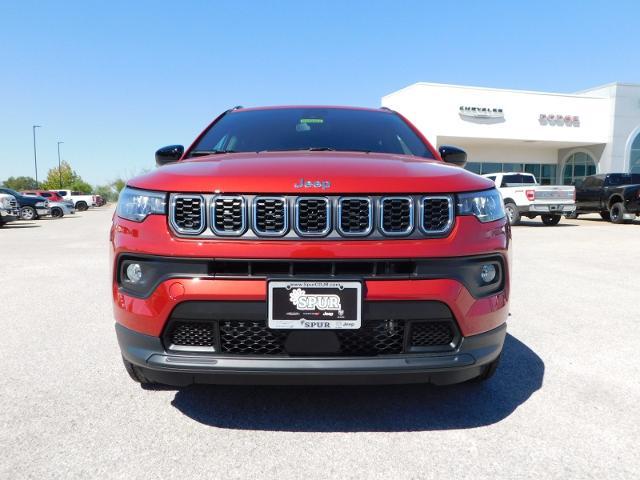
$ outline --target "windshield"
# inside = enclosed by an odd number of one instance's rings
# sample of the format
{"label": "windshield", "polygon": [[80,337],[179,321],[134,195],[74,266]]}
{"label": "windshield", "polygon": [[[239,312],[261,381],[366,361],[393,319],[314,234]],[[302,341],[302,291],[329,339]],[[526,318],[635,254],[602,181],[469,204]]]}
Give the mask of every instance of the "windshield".
{"label": "windshield", "polygon": [[334,108],[285,108],[281,109],[247,110],[235,110],[225,115],[207,131],[190,153],[190,157],[212,153],[313,150],[355,151],[413,155],[433,159],[431,152],[411,128],[396,114],[383,110],[378,111]]}

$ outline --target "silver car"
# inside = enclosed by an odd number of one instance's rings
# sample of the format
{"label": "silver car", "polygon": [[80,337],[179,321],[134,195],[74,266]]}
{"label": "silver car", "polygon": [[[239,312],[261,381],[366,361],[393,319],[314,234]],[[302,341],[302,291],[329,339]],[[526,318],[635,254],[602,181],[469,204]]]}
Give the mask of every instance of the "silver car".
{"label": "silver car", "polygon": [[49,206],[51,210],[51,216],[54,218],[60,218],[66,215],[75,214],[75,208],[71,202],[53,202],[49,201]]}

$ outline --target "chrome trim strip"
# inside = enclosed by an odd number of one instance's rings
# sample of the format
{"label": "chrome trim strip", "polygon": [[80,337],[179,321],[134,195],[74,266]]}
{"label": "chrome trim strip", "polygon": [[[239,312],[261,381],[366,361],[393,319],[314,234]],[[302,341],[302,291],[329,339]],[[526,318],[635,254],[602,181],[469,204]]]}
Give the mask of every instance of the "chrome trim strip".
{"label": "chrome trim strip", "polygon": [[[419,219],[419,228],[422,233],[426,235],[438,235],[449,232],[452,227],[454,220],[454,202],[452,196],[448,195],[427,195],[420,198]],[[424,209],[425,200],[429,199],[436,199],[447,200],[448,204],[448,221],[445,228],[436,230],[427,230],[424,226]]]}
{"label": "chrome trim strip", "polygon": [[[175,193],[170,195],[170,200],[169,223],[174,231],[183,235],[196,236],[201,234],[206,228],[206,216],[207,204],[203,195],[197,194]],[[201,200],[202,207],[200,211],[200,217],[201,227],[198,231],[185,229],[180,228],[175,222],[175,208],[177,199],[196,199],[196,198]]]}
{"label": "chrome trim strip", "polygon": [[[294,229],[297,234],[303,237],[319,237],[326,236],[331,230],[332,223],[331,220],[331,208],[329,199],[325,197],[301,196],[296,198],[294,206]],[[300,218],[299,211],[299,203],[303,200],[323,200],[325,203],[325,208],[327,224],[324,230],[320,232],[305,232],[301,231],[299,223]]]}
{"label": "chrome trim strip", "polygon": [[[278,237],[283,236],[289,231],[289,206],[287,197],[283,196],[255,196],[251,204],[252,216],[251,214],[252,223],[251,227],[253,232],[258,236],[271,237]],[[284,213],[283,211],[284,221],[284,226],[282,230],[275,232],[270,232],[260,231],[257,227],[257,216],[256,203],[260,200],[281,200],[283,203]]]}
{"label": "chrome trim strip", "polygon": [[[211,202],[210,209],[210,228],[212,232],[219,236],[241,236],[247,231],[247,226],[246,199],[241,195],[227,195],[219,194],[213,196]],[[230,231],[218,229],[215,224],[216,201],[219,199],[228,200],[239,199],[241,202],[241,213],[242,225],[240,229]]]}
{"label": "chrome trim strip", "polygon": [[[413,199],[409,196],[385,196],[380,198],[379,203],[379,230],[383,235],[388,236],[406,236],[412,233],[414,228],[414,216],[415,216]],[[408,200],[409,202],[410,223],[408,228],[403,231],[399,232],[386,232],[384,229],[384,203],[388,200]]]}
{"label": "chrome trim strip", "polygon": [[[351,197],[338,197],[337,202],[336,229],[340,235],[348,237],[367,236],[372,232],[374,226],[373,203],[370,197],[353,196]],[[368,226],[366,230],[359,232],[347,232],[343,231],[341,223],[342,202],[346,200],[365,200],[368,204]]]}

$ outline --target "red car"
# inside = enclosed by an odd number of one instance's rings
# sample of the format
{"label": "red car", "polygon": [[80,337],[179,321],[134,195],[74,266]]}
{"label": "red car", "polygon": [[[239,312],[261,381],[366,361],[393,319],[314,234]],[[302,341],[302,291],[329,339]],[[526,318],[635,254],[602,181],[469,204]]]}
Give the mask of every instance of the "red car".
{"label": "red car", "polygon": [[51,202],[64,202],[65,200],[58,193],[54,191],[40,190],[29,190],[21,192],[24,195],[33,195],[40,196],[45,198]]}
{"label": "red car", "polygon": [[111,231],[113,298],[117,335],[126,369],[134,381],[182,386],[194,383],[312,384],[428,382],[442,384],[489,378],[496,370],[504,342],[509,305],[510,251],[511,234],[500,196],[491,181],[463,169],[467,154],[453,146],[434,149],[420,132],[402,116],[390,110],[335,107],[237,108],[218,116],[188,149],[176,145],[157,150],[156,161],[162,167],[129,181],[120,196]]}

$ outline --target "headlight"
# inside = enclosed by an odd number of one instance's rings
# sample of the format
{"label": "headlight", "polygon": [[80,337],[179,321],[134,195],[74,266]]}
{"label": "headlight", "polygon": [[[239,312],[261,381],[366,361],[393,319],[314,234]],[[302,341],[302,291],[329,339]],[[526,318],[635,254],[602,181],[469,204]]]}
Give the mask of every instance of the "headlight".
{"label": "headlight", "polygon": [[134,189],[135,188],[125,187],[120,194],[117,207],[117,215],[122,218],[138,222],[142,222],[148,215],[155,214],[166,214],[166,194],[162,192],[157,192]]}
{"label": "headlight", "polygon": [[36,202],[35,205],[36,207],[40,207],[41,208],[45,207],[45,202]]}
{"label": "headlight", "polygon": [[3,198],[0,198],[0,206],[1,206],[6,209],[9,209],[11,206],[11,202],[9,198]]}
{"label": "headlight", "polygon": [[457,203],[458,215],[473,215],[477,217],[479,221],[484,223],[494,221],[503,218],[505,215],[503,200],[499,192],[495,189],[484,191],[458,194],[457,199]]}

